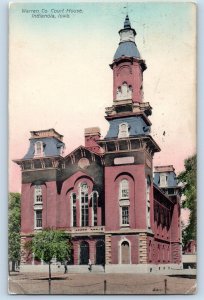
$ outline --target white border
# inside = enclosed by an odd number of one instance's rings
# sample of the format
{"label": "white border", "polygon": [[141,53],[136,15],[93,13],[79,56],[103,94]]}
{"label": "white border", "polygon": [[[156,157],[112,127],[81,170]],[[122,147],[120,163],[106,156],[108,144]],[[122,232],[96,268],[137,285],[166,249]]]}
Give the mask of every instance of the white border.
{"label": "white border", "polygon": [[[0,159],[1,172],[0,175],[1,180],[0,199],[0,213],[1,211],[0,224],[1,231],[0,238],[0,244],[5,246],[0,247],[0,291],[1,299],[6,299],[10,297],[7,293],[7,277],[8,273],[7,268],[7,202],[8,184],[7,173],[8,167],[7,163],[8,157],[8,122],[7,91],[7,83],[8,73],[7,69],[8,59],[8,6],[9,0],[1,0],[0,3],[0,60],[0,89],[1,93],[0,102],[0,120],[1,136]],[[204,190],[201,188],[203,183],[204,173],[204,136],[202,131],[204,127],[204,120],[203,116],[204,112],[204,86],[203,82],[204,74],[204,60],[203,56],[204,50],[204,0],[197,0],[198,6],[197,16],[199,41],[198,46],[198,72],[197,70],[198,78],[198,106],[197,113],[198,119],[197,123],[198,127],[198,197],[198,249],[198,294],[187,296],[183,295],[175,296],[168,296],[168,299],[176,300],[177,299],[204,299],[204,286],[202,282],[204,277],[204,238],[203,234],[204,222],[203,214],[204,210]],[[21,2],[67,2],[63,0],[61,1],[36,0],[34,1],[18,1]],[[151,298],[156,296],[147,296],[137,295],[137,299]],[[69,298],[76,299],[81,299],[87,296],[73,296],[69,295]],[[196,1],[184,0],[170,0],[173,2],[194,2]],[[36,296],[23,296],[24,299],[36,299]],[[106,0],[97,2],[120,2],[113,0],[109,1]],[[62,296],[52,296],[52,299],[57,299]],[[43,299],[50,299],[49,296],[43,296]],[[81,0],[78,2],[94,2]],[[139,0],[137,2],[142,2],[145,0]],[[161,2],[171,2],[162,0]],[[111,299],[110,295],[106,297]],[[123,298],[128,297],[123,295]],[[128,2],[135,2],[130,0]],[[147,2],[154,2],[152,1],[146,1]]]}

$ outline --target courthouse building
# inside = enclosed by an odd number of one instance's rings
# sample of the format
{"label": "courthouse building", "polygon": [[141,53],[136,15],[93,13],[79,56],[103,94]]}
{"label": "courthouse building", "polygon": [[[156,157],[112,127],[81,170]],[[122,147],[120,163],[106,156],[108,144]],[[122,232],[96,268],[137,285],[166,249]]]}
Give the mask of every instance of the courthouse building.
{"label": "courthouse building", "polygon": [[172,165],[157,166],[153,176],[153,155],[161,150],[151,135],[151,123],[149,119],[152,109],[149,103],[144,101],[143,90],[143,73],[147,68],[145,62],[141,57],[135,42],[136,31],[131,26],[129,17],[126,16],[123,28],[119,31],[120,41],[110,67],[113,73],[113,101],[105,111],[109,129],[104,139],[101,139],[99,127],[86,128],[84,132],[84,146],[80,146],[65,157],[63,153],[64,147],[63,136],[52,129],[35,131],[31,132],[29,149],[26,155],[21,159],[15,161],[22,169],[21,225],[21,264],[33,264],[33,258],[26,252],[24,245],[36,232],[46,228],[62,229],[71,234],[72,238],[72,255],[69,263],[75,265],[86,265],[90,257],[93,264],[105,266],[105,272],[120,271],[127,272],[148,272],[168,269],[172,267],[181,268],[180,193],[180,189],[177,184],[175,171]]}

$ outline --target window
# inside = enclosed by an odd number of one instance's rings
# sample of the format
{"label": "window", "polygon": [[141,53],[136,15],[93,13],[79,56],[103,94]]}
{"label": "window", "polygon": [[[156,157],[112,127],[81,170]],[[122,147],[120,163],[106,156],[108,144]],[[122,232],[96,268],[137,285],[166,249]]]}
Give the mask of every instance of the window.
{"label": "window", "polygon": [[60,149],[60,155],[63,156],[64,154],[64,146],[61,146]]}
{"label": "window", "polygon": [[129,225],[129,206],[122,206],[121,210],[122,208],[122,225]]}
{"label": "window", "polygon": [[162,251],[162,259],[164,263],[165,261],[165,249],[163,244]]}
{"label": "window", "polygon": [[34,225],[35,229],[42,228],[42,214],[43,202],[42,193],[42,189],[41,185],[35,185],[34,188]]}
{"label": "window", "polygon": [[128,180],[125,179],[121,181],[120,184],[120,199],[128,199],[129,197],[129,187]]}
{"label": "window", "polygon": [[165,174],[160,174],[160,186],[162,187],[166,187],[167,186],[167,182],[168,176],[164,173]]}
{"label": "window", "polygon": [[129,137],[129,128],[128,123],[123,123],[119,124],[119,129],[118,138],[122,138]]}
{"label": "window", "polygon": [[159,263],[160,261],[160,245],[158,243],[157,250],[157,259]]}
{"label": "window", "polygon": [[149,260],[151,263],[152,259],[152,243],[153,242],[149,241]]}
{"label": "window", "polygon": [[174,190],[175,189],[170,188],[169,190],[168,188],[168,193],[169,195],[173,195],[175,193]]}
{"label": "window", "polygon": [[120,218],[120,225],[123,226],[129,226],[129,207],[130,203],[129,196],[129,183],[127,179],[124,179],[120,181],[119,190],[119,194]]}
{"label": "window", "polygon": [[92,209],[93,207],[92,216],[93,216],[92,220],[92,224],[93,226],[97,226],[97,208],[98,204],[97,206],[98,202],[97,204],[98,200],[98,193],[95,191],[93,191],[92,196]]}
{"label": "window", "polygon": [[88,214],[88,188],[87,184],[82,183],[81,185],[80,192],[81,208],[81,226],[88,226],[89,221]]}
{"label": "window", "polygon": [[151,177],[147,176],[146,183],[146,209],[147,213],[146,211],[147,215],[146,217],[147,219],[147,227],[150,228],[150,191],[151,183],[150,178]]}
{"label": "window", "polygon": [[72,193],[71,196],[71,207],[72,205],[71,210],[71,214],[72,212],[71,219],[71,226],[76,227],[77,225],[77,220],[76,216],[77,218],[76,211],[76,193]]}
{"label": "window", "polygon": [[40,210],[35,210],[35,228],[42,228],[42,209]]}
{"label": "window", "polygon": [[42,189],[40,185],[36,185],[35,187],[34,196],[34,203],[42,203],[43,202],[42,197]]}
{"label": "window", "polygon": [[167,261],[170,262],[170,249],[168,245],[167,252]]}
{"label": "window", "polygon": [[43,150],[43,143],[40,141],[39,141],[35,143],[35,151],[34,156],[43,156],[44,155]]}

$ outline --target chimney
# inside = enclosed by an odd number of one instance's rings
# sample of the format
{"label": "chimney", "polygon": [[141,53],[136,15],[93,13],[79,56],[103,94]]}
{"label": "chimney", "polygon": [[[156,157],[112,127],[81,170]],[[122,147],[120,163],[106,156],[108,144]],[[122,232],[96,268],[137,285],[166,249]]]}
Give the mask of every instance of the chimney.
{"label": "chimney", "polygon": [[90,150],[97,153],[101,153],[101,149],[97,142],[100,138],[101,134],[100,133],[100,128],[98,127],[93,127],[89,128],[85,128],[85,132],[84,130],[85,136],[85,147]]}

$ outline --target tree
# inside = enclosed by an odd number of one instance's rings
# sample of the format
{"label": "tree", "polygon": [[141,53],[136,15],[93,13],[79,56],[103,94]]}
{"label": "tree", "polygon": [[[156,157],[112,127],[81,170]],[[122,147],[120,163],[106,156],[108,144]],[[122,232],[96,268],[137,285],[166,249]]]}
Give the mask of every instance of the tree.
{"label": "tree", "polygon": [[196,175],[197,167],[197,159],[196,155],[193,155],[193,156],[186,159],[184,163],[185,169],[185,171],[181,172],[178,177],[179,182],[183,183],[182,189],[182,193],[185,197],[184,201],[182,203],[182,207],[184,208],[188,208],[190,212],[189,221],[189,223],[182,233],[183,242],[183,246],[185,246],[189,240],[196,240],[196,236],[197,220],[196,216],[197,202],[197,195],[196,191],[197,185]]}
{"label": "tree", "polygon": [[18,193],[9,193],[8,212],[8,257],[10,262],[11,260],[12,264],[12,271],[15,271],[16,265],[17,261],[18,263],[20,259],[20,220],[21,222],[20,213],[20,194]]}
{"label": "tree", "polygon": [[47,263],[48,263],[49,267],[49,291],[50,293],[51,281],[51,267],[52,259],[55,258],[59,261],[62,262],[68,259],[71,253],[71,250],[70,235],[69,235],[63,231],[59,230],[47,229],[45,229],[41,231],[36,233],[32,240],[28,241],[26,244],[26,249],[27,249],[31,250],[34,254],[36,258],[41,259]]}

